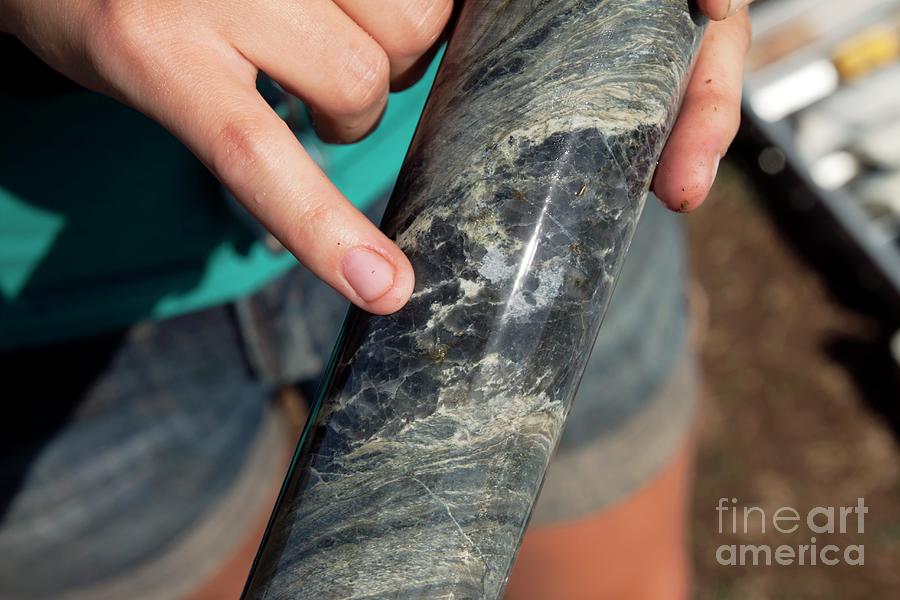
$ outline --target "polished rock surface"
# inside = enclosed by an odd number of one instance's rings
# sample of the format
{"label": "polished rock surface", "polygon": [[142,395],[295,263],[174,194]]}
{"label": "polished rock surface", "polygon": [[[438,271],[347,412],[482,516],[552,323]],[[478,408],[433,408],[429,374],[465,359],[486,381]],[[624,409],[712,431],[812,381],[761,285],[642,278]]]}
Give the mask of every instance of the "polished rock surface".
{"label": "polished rock surface", "polygon": [[504,585],[637,222],[657,158],[673,122],[682,88],[703,31],[684,0],[471,0],[465,4],[383,224],[410,257],[418,278],[409,306],[387,318],[352,312],[245,594],[246,598],[499,598]]}

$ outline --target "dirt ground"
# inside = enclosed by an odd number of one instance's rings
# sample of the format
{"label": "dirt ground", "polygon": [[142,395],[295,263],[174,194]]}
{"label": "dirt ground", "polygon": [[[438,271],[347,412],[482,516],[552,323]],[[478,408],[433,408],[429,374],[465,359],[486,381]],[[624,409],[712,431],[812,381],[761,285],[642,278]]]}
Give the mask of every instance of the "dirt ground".
{"label": "dirt ground", "polygon": [[[707,206],[687,217],[693,271],[709,302],[702,354],[706,387],[700,416],[699,455],[692,520],[697,599],[859,599],[897,598],[900,584],[900,453],[897,418],[900,392],[886,346],[893,325],[869,307],[865,294],[843,293],[852,285],[839,266],[812,259],[819,249],[801,243],[803,223],[786,223],[767,208],[788,199],[762,193],[735,162],[726,162]],[[723,544],[810,545],[810,535],[816,535],[819,546],[864,544],[864,565],[723,566],[716,561],[716,549]],[[855,506],[861,497],[868,508],[864,533],[856,533],[855,516],[849,520],[849,533],[812,534],[803,523],[794,535],[774,531],[770,518],[779,507],[793,507],[803,518],[814,507]],[[760,506],[770,519],[763,535],[755,511],[745,534],[741,516],[736,534],[727,520],[720,534],[716,507],[720,498],[737,498],[737,507]]]}

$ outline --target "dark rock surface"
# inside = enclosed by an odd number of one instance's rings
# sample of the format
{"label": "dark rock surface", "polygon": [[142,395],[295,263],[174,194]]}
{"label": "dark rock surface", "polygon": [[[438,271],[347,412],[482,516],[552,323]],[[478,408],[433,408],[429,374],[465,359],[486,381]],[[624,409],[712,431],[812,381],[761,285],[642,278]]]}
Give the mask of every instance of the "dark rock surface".
{"label": "dark rock surface", "polygon": [[474,0],[465,4],[383,224],[410,257],[418,278],[409,306],[388,318],[352,313],[336,357],[245,596],[249,598],[495,598],[499,597],[631,239],[658,156],[673,121],[682,87],[702,32],[683,0]]}

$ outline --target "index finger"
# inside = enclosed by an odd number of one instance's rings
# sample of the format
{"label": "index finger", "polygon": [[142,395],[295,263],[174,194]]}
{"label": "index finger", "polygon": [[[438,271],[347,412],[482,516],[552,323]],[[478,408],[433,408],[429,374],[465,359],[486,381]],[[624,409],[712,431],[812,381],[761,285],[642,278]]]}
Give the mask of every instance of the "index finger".
{"label": "index finger", "polygon": [[411,265],[402,251],[342,195],[301,146],[291,130],[266,103],[256,90],[253,70],[244,73],[216,65],[214,61],[207,61],[203,68],[193,69],[187,80],[170,81],[166,94],[155,97],[146,111],[165,125],[198,156],[248,210],[301,262],[320,278],[362,309],[378,314],[388,314],[400,309],[407,301],[413,289],[414,277]]}

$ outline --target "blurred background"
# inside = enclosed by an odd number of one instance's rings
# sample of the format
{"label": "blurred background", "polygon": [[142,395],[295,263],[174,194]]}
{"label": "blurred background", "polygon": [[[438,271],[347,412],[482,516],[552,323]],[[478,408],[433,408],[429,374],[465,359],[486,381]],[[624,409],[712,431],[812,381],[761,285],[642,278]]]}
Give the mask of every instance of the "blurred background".
{"label": "blurred background", "polygon": [[[699,299],[705,379],[692,527],[697,598],[896,598],[900,585],[900,362],[900,155],[900,3],[895,0],[764,0],[753,5],[754,41],[747,68],[742,131],[722,167],[716,185],[704,209],[688,216],[695,295]],[[817,506],[852,506],[862,497],[869,508],[863,533],[836,534],[834,544],[865,544],[865,566],[723,566],[715,560],[720,544],[809,544],[809,531],[802,528],[794,535],[757,531],[719,534],[716,507],[720,497],[737,498],[739,506],[759,506],[770,512],[787,505],[803,513]],[[831,536],[820,535],[820,546]]]}

